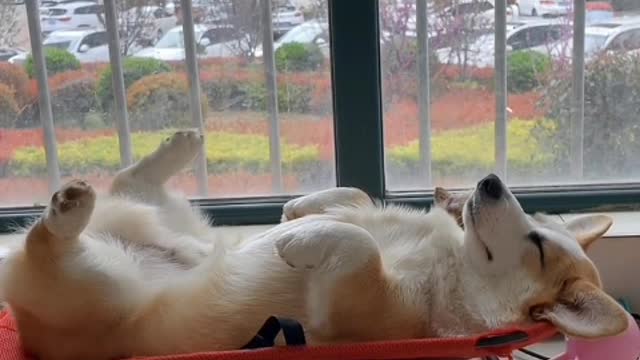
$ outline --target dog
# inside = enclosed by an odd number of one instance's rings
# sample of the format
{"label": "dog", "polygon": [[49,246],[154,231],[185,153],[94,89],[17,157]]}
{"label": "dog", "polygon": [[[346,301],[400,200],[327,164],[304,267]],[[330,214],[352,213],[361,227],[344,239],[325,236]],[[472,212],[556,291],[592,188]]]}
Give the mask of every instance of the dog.
{"label": "dog", "polygon": [[[613,222],[607,216],[585,216],[563,226],[542,215],[527,216],[508,188],[494,174],[483,178],[465,199],[461,211],[439,204],[426,211],[397,206],[383,206],[356,188],[334,188],[295,198],[284,205],[281,223],[248,239],[227,238],[185,200],[165,190],[165,182],[195,158],[204,138],[193,131],[179,131],[164,141],[155,152],[117,174],[107,194],[99,196],[85,180],[71,180],[54,193],[42,216],[25,231],[24,242],[6,258],[0,269],[0,293],[16,320],[21,341],[26,351],[43,360],[105,359],[238,349],[248,342],[270,315],[294,318],[303,324],[309,344],[319,344],[468,335],[504,327],[549,321],[566,334],[583,338],[595,338],[622,333],[628,326],[624,309],[602,290],[598,272],[583,250],[606,232]],[[455,211],[460,211],[464,230],[456,221]]]}

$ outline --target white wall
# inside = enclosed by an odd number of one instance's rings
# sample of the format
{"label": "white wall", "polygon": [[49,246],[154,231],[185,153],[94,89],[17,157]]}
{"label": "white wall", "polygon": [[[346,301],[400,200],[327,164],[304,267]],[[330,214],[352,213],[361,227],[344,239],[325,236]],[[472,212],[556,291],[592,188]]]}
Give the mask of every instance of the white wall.
{"label": "white wall", "polygon": [[634,312],[640,312],[640,237],[612,237],[601,239],[596,242],[588,252],[589,257],[593,260],[600,272],[606,291],[615,297],[625,297],[631,304]]}

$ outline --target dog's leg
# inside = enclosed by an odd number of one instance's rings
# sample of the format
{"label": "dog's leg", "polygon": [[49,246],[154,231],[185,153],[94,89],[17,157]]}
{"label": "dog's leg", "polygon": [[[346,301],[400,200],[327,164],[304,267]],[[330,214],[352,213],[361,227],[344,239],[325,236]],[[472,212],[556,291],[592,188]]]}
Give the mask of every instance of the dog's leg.
{"label": "dog's leg", "polygon": [[1,291],[16,318],[23,346],[41,358],[57,359],[70,358],[100,359],[115,358],[124,349],[118,348],[120,339],[112,332],[151,299],[152,293],[143,281],[134,262],[127,257],[124,250],[101,238],[96,238],[85,229],[92,218],[96,200],[95,192],[89,184],[80,180],[74,180],[63,185],[52,197],[42,216],[30,229],[26,236],[25,247],[11,254],[3,265]]}
{"label": "dog's leg", "polygon": [[[12,273],[19,278],[25,276],[32,280],[23,281],[37,288],[30,291],[42,292],[44,297],[54,299],[68,291],[72,298],[76,296],[88,298],[92,297],[115,306],[120,297],[132,298],[136,296],[135,286],[128,287],[127,284],[135,283],[138,279],[134,271],[126,271],[127,266],[132,266],[123,251],[99,240],[90,240],[91,234],[84,234],[95,207],[96,195],[92,187],[83,180],[74,180],[63,185],[52,197],[40,220],[32,226],[26,237],[24,261],[18,261],[12,264],[19,267]],[[82,303],[82,299],[63,299],[59,301],[71,304]],[[12,287],[23,289],[29,285],[10,281]],[[73,306],[69,307],[57,304],[73,313]],[[121,287],[127,288],[127,293],[120,293]],[[87,305],[100,306],[89,301]],[[89,309],[77,309],[78,313]],[[38,297],[33,294],[26,297]]]}
{"label": "dog's leg", "polygon": [[200,239],[210,233],[209,222],[197,210],[192,207],[186,198],[172,194],[165,189],[165,184],[169,178],[187,166],[196,156],[203,142],[203,137],[194,131],[179,131],[169,137],[152,153],[131,166],[119,172],[114,179],[110,189],[111,195],[124,196],[146,204],[157,206],[163,219],[163,225],[180,234],[188,234]]}
{"label": "dog's leg", "polygon": [[321,214],[325,212],[327,208],[335,206],[361,206],[374,204],[372,199],[364,192],[356,188],[346,187],[339,187],[316,192],[291,200],[284,205],[283,209],[282,222],[291,220],[313,214]]}
{"label": "dog's leg", "polygon": [[[414,333],[412,322],[416,321],[415,316],[411,319],[406,319],[403,313],[405,306],[401,304],[394,284],[389,278],[383,268],[380,251],[371,234],[362,228],[352,224],[318,218],[307,221],[300,219],[301,223],[290,228],[278,237],[275,243],[277,254],[291,267],[299,271],[307,272],[308,278],[307,310],[309,331],[322,341],[341,340],[359,341],[408,336]],[[392,319],[384,315],[390,313],[397,315]],[[371,321],[377,324],[375,330],[370,327]],[[402,327],[394,326],[400,322]]]}
{"label": "dog's leg", "polygon": [[152,153],[131,166],[120,171],[114,179],[110,189],[111,195],[125,195],[153,205],[163,205],[167,200],[167,195],[164,186],[167,181],[185,167],[194,159],[203,141],[203,137],[194,131],[179,131],[164,140],[158,148]]}

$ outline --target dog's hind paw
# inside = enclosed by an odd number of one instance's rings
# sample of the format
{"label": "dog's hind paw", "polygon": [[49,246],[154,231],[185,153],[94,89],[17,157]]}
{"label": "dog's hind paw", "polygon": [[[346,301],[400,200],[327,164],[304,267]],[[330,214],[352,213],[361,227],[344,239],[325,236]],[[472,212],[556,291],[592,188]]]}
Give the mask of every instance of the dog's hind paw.
{"label": "dog's hind paw", "polygon": [[158,149],[155,155],[162,162],[175,162],[180,164],[184,164],[192,160],[196,155],[205,138],[195,130],[184,130],[175,132],[164,140]]}
{"label": "dog's hind paw", "polygon": [[96,196],[95,192],[91,186],[86,182],[82,180],[72,180],[61,187],[58,191],[53,194],[49,205],[43,217],[44,224],[51,233],[59,237],[76,237],[82,232],[88,223],[94,208]]}

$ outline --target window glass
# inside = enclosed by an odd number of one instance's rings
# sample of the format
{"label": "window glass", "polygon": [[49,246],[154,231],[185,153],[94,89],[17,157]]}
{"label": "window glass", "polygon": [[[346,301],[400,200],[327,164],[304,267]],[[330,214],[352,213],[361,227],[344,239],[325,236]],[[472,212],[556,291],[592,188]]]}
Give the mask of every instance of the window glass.
{"label": "window glass", "polygon": [[[282,41],[275,43],[275,88],[268,82],[263,45],[265,25],[259,0],[217,0],[213,1],[194,1],[194,12],[203,124],[206,134],[206,179],[197,176],[194,162],[172,179],[168,186],[193,198],[226,198],[298,194],[335,186],[333,123],[327,7],[326,1],[314,1],[297,8],[300,12],[280,24],[273,20],[273,38],[282,35]],[[107,41],[103,18],[96,16],[95,22],[87,20],[90,16],[74,14],[64,21],[42,20],[45,52],[60,51],[49,59],[49,83],[58,160],[62,181],[78,177],[86,179],[101,191],[105,190],[113,176],[121,167],[116,115]],[[149,10],[158,4],[155,0],[116,1],[133,156],[137,159],[155,149],[171,131],[197,127],[192,118],[182,25],[183,17],[179,2],[167,10],[170,16],[155,16],[162,12]],[[24,5],[12,6],[0,1],[0,49],[14,50],[19,54],[0,61],[0,207],[46,203],[49,197],[47,166],[34,70],[27,60],[31,52]],[[82,6],[79,13],[102,12],[102,6]],[[91,46],[89,51],[80,51],[80,42]],[[201,182],[206,186],[206,193],[198,191]],[[75,29],[89,21],[89,28]],[[275,92],[275,107],[270,102]]]}
{"label": "window glass", "polygon": [[[507,73],[507,116],[506,179],[513,186],[531,186],[594,183],[640,182],[640,148],[637,141],[640,135],[636,114],[640,111],[640,104],[634,96],[640,89],[640,31],[627,31],[610,43],[611,52],[604,49],[609,40],[622,26],[631,28],[640,23],[640,17],[633,15],[640,5],[629,4],[605,25],[589,24],[585,30],[585,115],[582,125],[578,126],[572,111],[572,15],[551,18],[520,15],[516,22],[509,19]],[[429,1],[427,14],[418,14],[415,1],[381,0],[380,22],[383,33],[382,55],[386,182],[391,191],[431,189],[435,186],[463,187],[470,186],[487,173],[502,170],[496,165],[495,128],[496,115],[495,58],[493,12],[459,3],[457,16],[448,11],[455,1]],[[420,55],[416,27],[418,15],[428,19],[427,33],[429,53]],[[429,78],[421,80],[419,59],[428,59]],[[421,95],[429,85],[430,101],[421,101]],[[571,130],[584,126],[582,133]]]}

